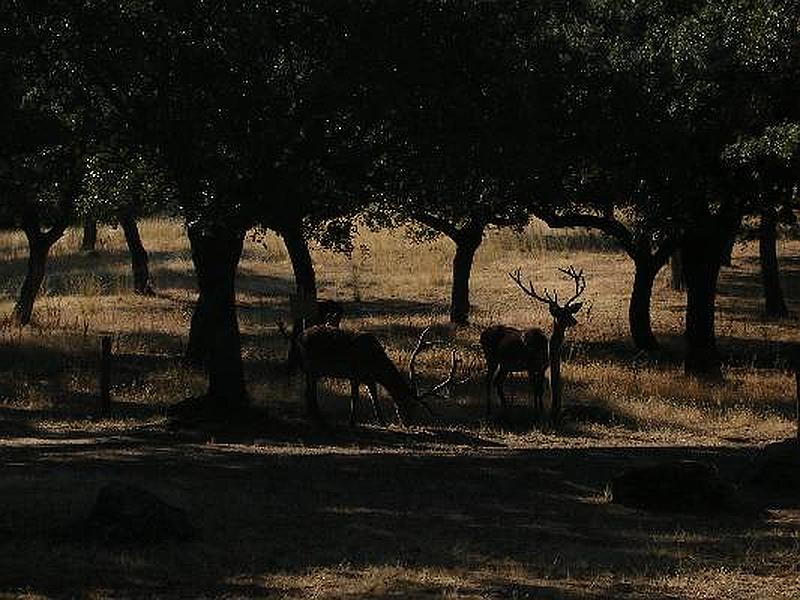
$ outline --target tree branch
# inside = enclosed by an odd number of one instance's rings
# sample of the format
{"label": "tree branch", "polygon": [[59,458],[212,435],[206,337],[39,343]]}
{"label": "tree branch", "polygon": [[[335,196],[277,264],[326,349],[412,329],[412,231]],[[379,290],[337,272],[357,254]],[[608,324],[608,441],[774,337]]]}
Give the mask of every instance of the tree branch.
{"label": "tree branch", "polygon": [[445,235],[455,241],[459,236],[460,232],[457,227],[447,220],[432,214],[425,212],[415,212],[411,214],[412,218],[429,227]]}
{"label": "tree branch", "polygon": [[636,246],[632,232],[621,222],[614,217],[577,213],[570,213],[559,215],[542,211],[534,211],[534,215],[546,223],[550,228],[584,227],[598,230],[614,238],[628,255],[632,257],[636,254]]}

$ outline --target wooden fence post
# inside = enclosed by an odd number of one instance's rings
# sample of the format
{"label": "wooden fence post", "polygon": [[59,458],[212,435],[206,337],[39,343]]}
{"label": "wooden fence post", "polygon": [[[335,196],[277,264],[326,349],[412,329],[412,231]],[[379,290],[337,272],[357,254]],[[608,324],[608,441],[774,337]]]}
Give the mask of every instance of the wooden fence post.
{"label": "wooden fence post", "polygon": [[800,360],[797,360],[795,366],[796,394],[796,413],[797,433],[797,437],[800,441]]}
{"label": "wooden fence post", "polygon": [[101,359],[99,385],[100,385],[99,414],[106,417],[110,412],[111,402],[111,391],[110,393],[111,381],[112,347],[112,337],[108,336],[103,336],[101,340]]}

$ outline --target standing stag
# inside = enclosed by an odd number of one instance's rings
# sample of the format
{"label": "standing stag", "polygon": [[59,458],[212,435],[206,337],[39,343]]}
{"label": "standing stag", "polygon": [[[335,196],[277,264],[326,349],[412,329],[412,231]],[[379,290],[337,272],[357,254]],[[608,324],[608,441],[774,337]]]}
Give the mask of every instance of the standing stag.
{"label": "standing stag", "polygon": [[336,328],[329,325],[311,326],[295,336],[288,333],[280,322],[279,328],[290,343],[290,356],[297,356],[297,365],[306,375],[306,405],[309,416],[316,419],[320,418],[317,400],[318,379],[325,377],[349,380],[351,387],[350,424],[354,425],[356,421],[356,407],[359,402],[359,387],[363,382],[367,386],[375,418],[381,425],[386,424],[379,406],[377,384],[385,388],[392,399],[399,419],[404,424],[410,422],[413,404],[421,405],[430,413],[430,409],[424,400],[427,396],[441,395],[442,390],[449,388],[454,382],[457,361],[454,352],[449,377],[428,391],[420,392],[415,377],[415,361],[423,349],[433,346],[434,342],[424,340],[430,328],[423,331],[412,354],[409,367],[410,381],[406,379],[386,353],[378,339],[372,334]]}
{"label": "standing stag", "polygon": [[559,303],[557,293],[550,294],[546,288],[541,296],[530,281],[525,286],[519,269],[508,275],[526,295],[547,305],[554,320],[550,340],[539,327],[522,330],[501,325],[490,326],[482,332],[480,340],[487,366],[486,387],[487,415],[491,413],[491,389],[494,384],[504,410],[507,406],[503,385],[510,372],[526,371],[533,392],[535,411],[540,416],[543,410],[544,374],[549,366],[551,377],[551,420],[556,421],[560,415],[561,405],[560,357],[566,330],[578,323],[574,316],[582,307],[582,302],[576,302],[584,292],[586,284],[582,269],[579,273],[571,266],[560,271],[574,281],[575,292],[563,305]]}

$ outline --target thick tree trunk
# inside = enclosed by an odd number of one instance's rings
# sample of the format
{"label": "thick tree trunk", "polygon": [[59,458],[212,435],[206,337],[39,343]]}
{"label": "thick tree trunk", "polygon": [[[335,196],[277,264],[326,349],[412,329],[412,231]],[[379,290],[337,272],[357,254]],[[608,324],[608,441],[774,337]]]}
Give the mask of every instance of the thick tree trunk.
{"label": "thick tree trunk", "polygon": [[771,207],[767,207],[762,210],[759,232],[759,255],[764,293],[766,314],[771,317],[783,318],[788,316],[788,309],[785,302],[780,282],[780,276],[776,245],[777,245],[777,212]]}
{"label": "thick tree trunk", "polygon": [[29,249],[29,255],[26,275],[14,309],[14,316],[17,323],[22,326],[28,325],[31,320],[34,303],[43,283],[45,276],[46,261],[52,244],[41,235],[32,235],[26,231]]}
{"label": "thick tree trunk", "polygon": [[131,259],[132,270],[134,283],[134,292],[138,294],[147,295],[151,295],[154,293],[150,282],[150,276],[148,264],[148,256],[141,239],[135,218],[132,215],[127,214],[120,216],[119,221],[124,233]]}
{"label": "thick tree trunk", "polygon": [[732,255],[736,240],[736,232],[734,231],[728,236],[727,236],[723,245],[721,256],[721,266],[730,267],[732,266]]}
{"label": "thick tree trunk", "polygon": [[698,227],[686,233],[681,247],[683,268],[687,290],[687,298],[685,339],[686,343],[685,372],[692,375],[716,378],[721,377],[721,363],[716,344],[715,331],[715,304],[718,278],[724,241],[715,229],[720,227],[710,219],[706,227]]}
{"label": "thick tree trunk", "polygon": [[[297,294],[302,306],[313,306],[317,298],[316,277],[312,258],[309,250],[308,243],[304,236],[301,222],[282,227],[279,232],[283,238],[292,266],[295,279]],[[307,315],[293,314],[293,331],[300,331],[303,327],[303,317]]]}
{"label": "thick tree trunk", "polygon": [[98,228],[97,221],[91,218],[86,218],[83,222],[83,232],[81,248],[82,251],[88,253],[93,253],[96,251],[96,247],[98,236]]}
{"label": "thick tree trunk", "polygon": [[685,283],[682,254],[679,249],[670,256],[670,271],[671,275],[670,280],[670,286],[672,290],[681,291],[685,290]]}
{"label": "thick tree trunk", "polygon": [[470,307],[469,296],[469,283],[475,254],[481,243],[483,230],[465,232],[455,240],[456,250],[453,262],[453,275],[451,295],[450,318],[451,322],[458,325],[468,325]]}
{"label": "thick tree trunk", "polygon": [[197,354],[204,359],[209,381],[208,398],[211,403],[222,410],[245,406],[248,401],[244,381],[240,334],[237,317],[235,299],[235,281],[238,264],[242,253],[244,237],[243,232],[230,231],[221,228],[209,229],[197,226],[189,228],[189,236],[200,295],[192,322]]}
{"label": "thick tree trunk", "polygon": [[635,268],[634,282],[629,307],[629,323],[632,339],[637,349],[648,351],[658,349],[658,343],[652,330],[651,319],[651,303],[654,281],[659,269],[654,263],[653,259],[649,256],[634,260]]}

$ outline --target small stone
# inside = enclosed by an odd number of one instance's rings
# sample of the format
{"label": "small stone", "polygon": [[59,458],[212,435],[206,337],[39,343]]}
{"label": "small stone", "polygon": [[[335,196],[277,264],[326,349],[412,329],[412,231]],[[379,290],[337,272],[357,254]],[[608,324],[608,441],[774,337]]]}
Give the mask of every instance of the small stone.
{"label": "small stone", "polygon": [[115,482],[106,485],[100,490],[95,504],[87,520],[87,525],[90,535],[106,542],[126,544],[131,543],[154,543],[173,540],[184,541],[194,538],[197,532],[189,522],[186,512],[182,509],[169,504],[154,494],[144,489],[128,484]]}
{"label": "small stone", "polygon": [[797,496],[800,491],[800,442],[796,439],[788,439],[781,442],[770,444],[764,447],[755,457],[752,464],[752,472],[749,483],[763,489],[781,494]]}
{"label": "small stone", "polygon": [[632,469],[613,479],[606,488],[606,495],[609,501],[629,507],[656,511],[686,513],[710,513],[730,509],[738,503],[735,487],[721,478],[715,466],[699,461],[684,460],[666,462],[646,467]]}

